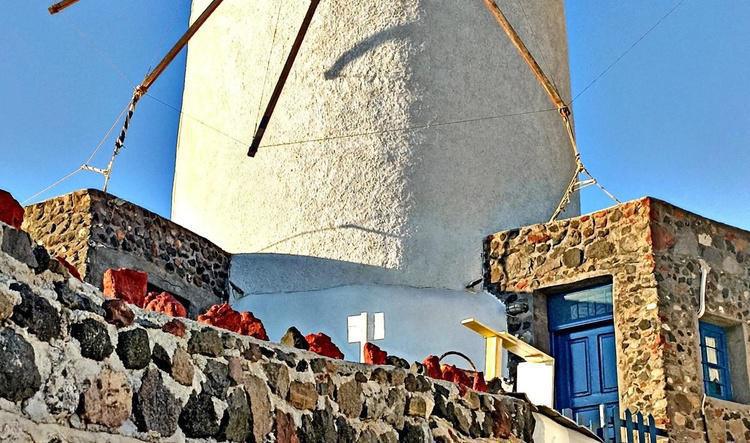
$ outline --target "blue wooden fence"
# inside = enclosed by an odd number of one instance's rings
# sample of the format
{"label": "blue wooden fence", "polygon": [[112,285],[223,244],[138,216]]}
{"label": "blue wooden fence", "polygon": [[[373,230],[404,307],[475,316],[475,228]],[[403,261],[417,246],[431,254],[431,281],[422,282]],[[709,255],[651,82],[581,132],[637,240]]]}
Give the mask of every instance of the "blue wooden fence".
{"label": "blue wooden fence", "polygon": [[[657,428],[653,415],[649,414],[645,419],[641,412],[633,413],[626,409],[624,418],[621,418],[618,413],[613,414],[608,420],[606,426],[601,427],[596,430],[597,435],[606,442],[623,443],[657,443],[657,437],[667,437],[667,432],[663,429]],[[623,428],[625,431],[625,437],[623,438]]]}

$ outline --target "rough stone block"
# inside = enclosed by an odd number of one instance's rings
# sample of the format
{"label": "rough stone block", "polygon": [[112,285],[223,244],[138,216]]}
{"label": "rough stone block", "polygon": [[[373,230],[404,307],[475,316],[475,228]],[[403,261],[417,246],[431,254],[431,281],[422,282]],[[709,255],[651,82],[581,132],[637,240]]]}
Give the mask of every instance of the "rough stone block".
{"label": "rough stone block", "polygon": [[218,357],[222,355],[224,350],[222,341],[217,331],[211,328],[205,328],[200,331],[196,331],[192,332],[191,337],[188,343],[188,352],[192,354],[197,353],[211,357]]}
{"label": "rough stone block", "polygon": [[337,400],[341,412],[348,417],[353,418],[359,417],[362,411],[363,405],[361,384],[355,380],[351,380],[342,384],[338,389],[337,394]]}
{"label": "rough stone block", "polygon": [[34,254],[34,248],[30,236],[25,232],[16,229],[4,224],[0,224],[0,251],[9,255],[19,261],[34,269],[38,267],[38,263]]}
{"label": "rough stone block", "polygon": [[237,388],[232,391],[227,400],[227,406],[222,419],[220,427],[220,440],[225,440],[233,442],[245,442],[248,438],[252,429],[250,428],[251,412],[245,393],[242,388]]}
{"label": "rough stone block", "polygon": [[141,386],[134,400],[134,415],[136,424],[141,432],[146,432],[150,431],[159,433],[163,437],[169,437],[176,431],[181,410],[181,402],[165,387],[160,371],[150,368],[143,376]]}
{"label": "rough stone block", "polygon": [[290,327],[281,339],[280,343],[290,347],[294,347],[299,349],[308,350],[309,346],[305,338],[301,333],[296,327]]}
{"label": "rough stone block", "polygon": [[47,342],[54,338],[60,338],[62,334],[61,327],[61,317],[59,312],[44,298],[32,292],[28,285],[21,283],[12,283],[9,289],[19,292],[21,296],[21,303],[15,306],[11,320],[20,326],[27,328],[30,333],[34,334],[41,340]]}
{"label": "rough stone block", "polygon": [[314,409],[317,403],[318,395],[314,384],[295,381],[290,384],[288,400],[291,405],[298,409],[306,410],[310,410]]}
{"label": "rough stone block", "polygon": [[24,209],[14,197],[8,192],[0,189],[0,221],[20,230],[24,217]]}
{"label": "rough stone block", "polygon": [[343,359],[344,355],[336,345],[334,344],[329,336],[321,332],[316,334],[309,334],[305,337],[309,346],[309,350],[323,356],[336,359]]}
{"label": "rough stone block", "polygon": [[106,325],[93,319],[86,319],[81,322],[75,323],[71,326],[71,335],[79,342],[81,349],[81,356],[99,361],[103,360],[114,351],[107,329]]}
{"label": "rough stone block", "polygon": [[178,337],[184,337],[186,331],[186,327],[184,323],[176,319],[173,319],[163,325],[162,331],[169,333]]}
{"label": "rough stone block", "polygon": [[178,424],[188,438],[209,438],[217,435],[220,428],[220,424],[212,397],[204,393],[197,394],[193,393],[184,407],[179,417]]}
{"label": "rough stone block", "polygon": [[0,334],[0,397],[15,402],[25,400],[33,396],[40,387],[41,383],[41,378],[36,363],[33,347],[22,337],[10,329],[1,329]]}
{"label": "rough stone block", "polygon": [[145,329],[141,328],[134,329],[120,332],[118,336],[118,341],[116,351],[126,369],[143,369],[149,364],[151,357],[151,353],[149,336]]}
{"label": "rough stone block", "polygon": [[105,313],[104,317],[106,322],[114,325],[119,328],[130,326],[134,321],[135,315],[132,310],[128,307],[127,303],[119,299],[110,299],[104,301],[102,307]]}
{"label": "rough stone block", "polygon": [[387,352],[383,351],[376,345],[369,342],[364,345],[364,351],[365,363],[375,365],[382,365],[386,364]]}
{"label": "rough stone block", "polygon": [[109,269],[104,273],[103,282],[103,294],[108,297],[120,299],[139,307],[143,307],[147,291],[148,279],[148,274],[138,271],[130,269]]}
{"label": "rough stone block", "polygon": [[98,424],[112,428],[118,428],[131,415],[132,397],[132,391],[125,374],[108,369],[104,369],[84,394],[82,400],[83,419],[87,422]]}
{"label": "rough stone block", "polygon": [[173,295],[166,292],[160,293],[147,300],[144,310],[162,313],[174,317],[187,317],[187,311],[185,308]]}

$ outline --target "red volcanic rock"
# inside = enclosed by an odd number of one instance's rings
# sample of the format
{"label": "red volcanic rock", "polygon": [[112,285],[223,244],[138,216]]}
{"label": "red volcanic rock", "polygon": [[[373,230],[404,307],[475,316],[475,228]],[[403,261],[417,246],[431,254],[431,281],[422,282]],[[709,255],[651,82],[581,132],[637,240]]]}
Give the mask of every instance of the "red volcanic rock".
{"label": "red volcanic rock", "polygon": [[233,310],[228,303],[226,303],[219,305],[212,305],[205,313],[198,316],[198,322],[218,327],[232,331],[237,331],[239,328],[239,324],[240,318],[239,313]]}
{"label": "red volcanic rock", "polygon": [[426,375],[432,378],[437,379],[442,379],[442,371],[440,366],[440,362],[438,356],[431,355],[424,359],[422,363],[426,369]]}
{"label": "red volcanic rock", "polygon": [[438,357],[430,354],[422,363],[425,367],[426,375],[432,378],[446,380],[457,384],[461,395],[466,392],[467,387],[479,392],[487,392],[487,387],[485,382],[483,373],[461,369],[453,365],[441,365]]}
{"label": "red volcanic rock", "polygon": [[186,327],[183,322],[176,319],[173,319],[163,325],[162,330],[164,332],[169,333],[178,337],[184,337],[186,331]]}
{"label": "red volcanic rock", "polygon": [[450,381],[460,385],[467,387],[472,387],[473,383],[471,379],[464,370],[458,368],[452,365],[443,365],[442,370],[442,376],[443,380]]}
{"label": "red volcanic rock", "polygon": [[321,332],[316,334],[308,334],[305,338],[309,345],[309,350],[323,356],[338,359],[343,359],[344,355],[336,345],[332,342],[330,337]]}
{"label": "red volcanic rock", "polygon": [[21,225],[24,217],[24,209],[13,197],[9,192],[0,189],[0,221],[1,221],[17,229],[21,229]]}
{"label": "red volcanic rock", "polygon": [[462,397],[466,393],[467,389],[472,387],[473,384],[471,379],[468,375],[467,372],[452,365],[444,365],[442,368],[442,376],[443,380],[449,381],[455,383],[459,389],[459,393]]}
{"label": "red volcanic rock", "polygon": [[269,340],[261,320],[257,319],[251,312],[238,312],[233,310],[227,302],[223,304],[211,306],[205,313],[198,316],[198,321],[202,323],[226,329],[240,334],[254,337],[261,340]]}
{"label": "red volcanic rock", "polygon": [[364,355],[366,364],[379,365],[384,365],[386,362],[387,355],[385,351],[382,351],[377,345],[367,342],[364,347]]}
{"label": "red volcanic rock", "polygon": [[487,387],[483,373],[484,372],[475,372],[474,377],[473,389],[478,392],[487,392]]}
{"label": "red volcanic rock", "polygon": [[174,317],[187,317],[187,310],[173,295],[166,292],[163,292],[155,296],[152,292],[146,297],[145,306],[145,310],[147,310],[162,313]]}
{"label": "red volcanic rock", "polygon": [[267,341],[268,339],[267,333],[261,320],[256,318],[251,312],[242,312],[240,315],[239,329],[237,332],[243,335],[250,336],[258,339]]}
{"label": "red volcanic rock", "polygon": [[144,299],[144,308],[152,301],[161,294],[160,292],[152,291],[149,292],[148,291]]}
{"label": "red volcanic rock", "polygon": [[119,328],[129,326],[133,323],[135,315],[123,300],[115,299],[108,299],[103,302],[102,307],[105,312],[105,321]]}
{"label": "red volcanic rock", "polygon": [[142,308],[143,307],[147,290],[148,278],[147,273],[129,269],[108,269],[104,274],[103,280],[104,294],[107,297],[120,299]]}
{"label": "red volcanic rock", "polygon": [[77,268],[71,264],[64,258],[60,256],[57,256],[56,259],[72,276],[81,281],[82,281],[82,278]]}

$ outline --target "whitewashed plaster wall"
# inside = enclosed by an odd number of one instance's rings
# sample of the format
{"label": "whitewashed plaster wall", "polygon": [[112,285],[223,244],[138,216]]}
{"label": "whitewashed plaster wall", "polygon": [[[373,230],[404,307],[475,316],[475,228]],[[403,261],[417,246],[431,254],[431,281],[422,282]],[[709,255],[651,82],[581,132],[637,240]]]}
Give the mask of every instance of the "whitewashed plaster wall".
{"label": "whitewashed plaster wall", "polygon": [[[480,277],[482,239],[490,232],[547,220],[572,174],[574,163],[560,120],[554,111],[510,116],[446,125],[440,123],[550,109],[547,98],[480,0],[322,0],[263,143],[284,145],[262,148],[255,159],[245,157],[254,129],[309,2],[227,0],[190,43],[175,171],[172,219],[234,253],[276,253],[329,259],[345,269],[329,274],[328,286],[376,283],[457,289]],[[567,46],[562,0],[498,1],[565,96],[569,97]],[[295,144],[283,143],[363,132],[376,134]],[[193,20],[205,7],[209,0],[193,0]],[[427,125],[438,125],[407,133],[392,129]],[[234,262],[259,259],[242,254]],[[347,276],[335,282],[331,275]]]}
{"label": "whitewashed plaster wall", "polygon": [[[348,360],[359,361],[359,344],[347,342],[347,317],[365,312],[370,313],[370,322],[374,313],[383,311],[385,318],[385,339],[373,342],[389,353],[413,361],[421,361],[430,354],[439,355],[447,351],[455,350],[463,352],[475,363],[480,370],[484,370],[484,341],[480,336],[461,325],[461,320],[473,317],[499,330],[506,330],[504,307],[494,296],[483,292],[476,293],[438,289],[421,289],[399,286],[349,285],[328,289],[283,293],[250,295],[231,301],[234,309],[251,311],[262,320],[271,340],[279,340],[289,326],[295,326],[304,334],[321,331],[329,335]],[[465,361],[451,357],[446,362],[468,367]]]}
{"label": "whitewashed plaster wall", "polygon": [[533,413],[536,422],[533,435],[534,442],[555,443],[594,443],[600,441],[570,428],[562,426],[550,418],[540,413]]}

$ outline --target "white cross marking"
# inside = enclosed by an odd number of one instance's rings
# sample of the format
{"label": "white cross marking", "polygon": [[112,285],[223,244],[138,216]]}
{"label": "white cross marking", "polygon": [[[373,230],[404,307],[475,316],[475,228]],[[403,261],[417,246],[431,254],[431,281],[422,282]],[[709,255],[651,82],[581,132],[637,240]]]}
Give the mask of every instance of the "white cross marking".
{"label": "white cross marking", "polygon": [[349,316],[347,325],[348,333],[348,343],[360,343],[360,362],[364,363],[364,350],[366,343],[378,340],[383,340],[385,337],[385,330],[384,313],[381,312],[373,314],[373,323],[368,323],[368,312],[363,312],[358,315]]}

